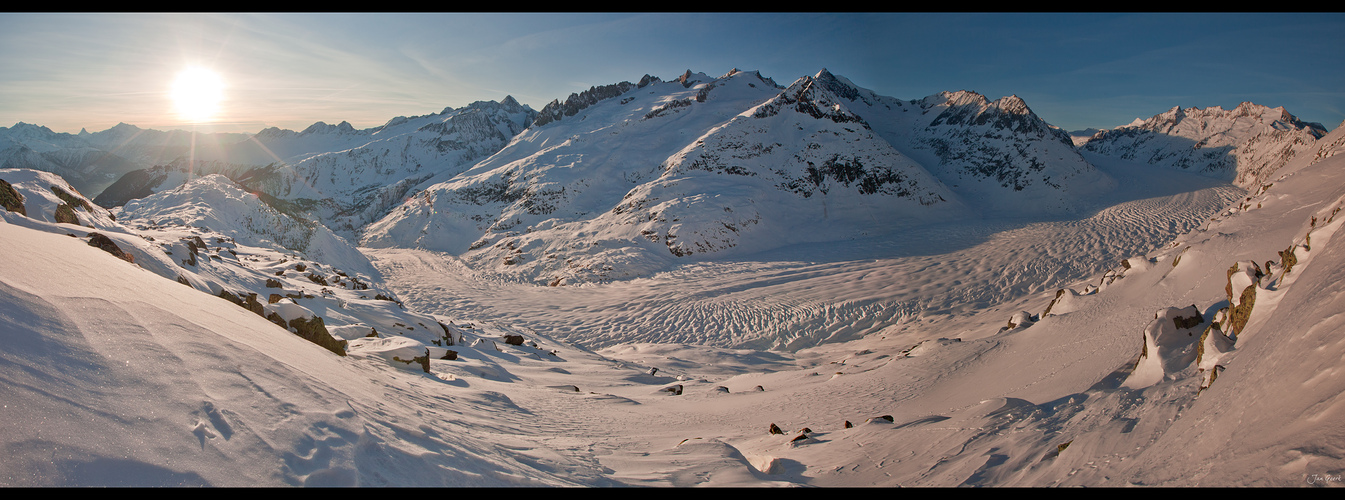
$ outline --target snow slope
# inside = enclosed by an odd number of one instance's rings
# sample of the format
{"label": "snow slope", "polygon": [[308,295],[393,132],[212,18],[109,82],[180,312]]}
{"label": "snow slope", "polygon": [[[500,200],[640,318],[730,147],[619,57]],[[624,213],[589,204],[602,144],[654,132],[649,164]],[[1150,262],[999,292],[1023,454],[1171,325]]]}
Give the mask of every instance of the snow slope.
{"label": "snow slope", "polygon": [[[642,278],[559,287],[525,285],[446,252],[401,248],[367,249],[378,274],[353,273],[259,239],[245,220],[256,199],[214,177],[151,196],[158,220],[103,211],[51,173],[0,169],[0,392],[0,484],[8,486],[136,485],[825,486],[1337,486],[1345,470],[1341,322],[1345,252],[1338,234],[1345,218],[1345,131],[1338,129],[1297,154],[1250,192],[1188,172],[1088,153],[1084,158],[1117,186],[1066,213],[914,225],[843,241],[806,241],[676,265]],[[547,127],[591,120],[622,93],[594,104],[550,107]],[[738,112],[699,133],[712,142],[743,136]],[[688,92],[707,82],[689,74],[675,85]],[[682,144],[683,158],[711,160]],[[202,199],[230,208],[201,212]]]}
{"label": "snow slope", "polygon": [[[947,321],[887,330],[791,352],[728,349],[697,345],[624,343],[594,353],[553,339],[537,320],[519,327],[498,319],[475,321],[469,307],[453,320],[458,360],[427,359],[429,374],[405,357],[438,347],[422,336],[351,339],[348,357],[334,355],[225,300],[192,290],[89,246],[75,226],[49,223],[6,212],[0,228],[0,258],[3,416],[12,423],[3,433],[5,485],[649,485],[653,486],[856,485],[1328,485],[1345,467],[1333,450],[1345,435],[1337,399],[1345,388],[1335,373],[1345,347],[1334,335],[1338,329],[1339,209],[1345,204],[1342,156],[1315,155],[1317,164],[1286,167],[1289,176],[1244,197],[1196,229],[1152,251],[1131,253],[1126,265],[1063,284],[1076,291],[1069,306],[1041,315],[1056,294],[1053,285],[1008,295],[999,306],[965,308]],[[1253,281],[1255,309],[1236,331],[1219,321],[1237,340],[1200,353],[1200,337],[1218,309],[1228,306],[1229,265],[1269,260],[1268,277]],[[1146,332],[1161,332],[1149,354],[1163,360],[1165,373],[1158,380],[1134,380]],[[1140,224],[1087,223],[1114,238],[1159,219],[1162,212],[1126,209]],[[628,297],[634,281],[602,286],[536,289]],[[933,280],[933,287],[978,279],[993,269],[974,266]],[[385,266],[396,280],[451,287],[442,274],[398,273]],[[1196,326],[1163,327],[1192,303],[1203,318]],[[1218,351],[1218,376],[1206,390],[1201,356]],[[891,285],[893,280],[858,281],[851,293]],[[524,316],[551,309],[551,304],[518,302]],[[1028,320],[1003,331],[1005,320],[1022,310]],[[775,291],[808,290],[810,284],[781,282]],[[748,260],[721,268],[760,273]],[[508,345],[500,334],[523,334],[523,345]],[[924,251],[946,257],[963,243]],[[1286,271],[1284,251],[1293,252],[1295,265]],[[611,312],[562,312],[572,318]]]}
{"label": "snow slope", "polygon": [[425,189],[366,230],[360,245],[382,248],[418,248],[454,254],[476,270],[510,279],[553,286],[644,277],[680,264],[730,257],[806,242],[837,241],[898,232],[922,224],[987,215],[1053,217],[1075,215],[1094,198],[1115,188],[1115,181],[1083,159],[1065,134],[1042,121],[1014,96],[991,102],[972,92],[945,93],[911,102],[876,95],[824,70],[781,89],[756,72],[733,71],[718,78],[688,71],[674,82],[652,78],[595,88],[544,108],[537,121],[500,152],[458,176]]}
{"label": "snow slope", "polygon": [[1277,176],[1275,172],[1301,153],[1312,148],[1315,141],[1327,133],[1320,124],[1303,122],[1280,107],[1275,108],[1244,102],[1231,111],[1219,107],[1183,109],[1176,107],[1145,120],[1137,119],[1130,125],[1100,132],[1080,145],[1082,150],[1123,159],[1188,170],[1230,181],[1243,188],[1253,189]]}

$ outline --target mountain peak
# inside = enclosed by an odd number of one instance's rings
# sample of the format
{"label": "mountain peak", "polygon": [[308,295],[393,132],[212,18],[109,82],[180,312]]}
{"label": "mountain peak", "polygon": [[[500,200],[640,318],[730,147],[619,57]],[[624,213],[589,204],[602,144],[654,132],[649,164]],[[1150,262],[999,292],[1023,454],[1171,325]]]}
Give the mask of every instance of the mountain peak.
{"label": "mountain peak", "polygon": [[335,125],[330,125],[322,121],[316,122],[301,132],[299,133],[304,135],[309,134],[351,134],[358,133],[350,123],[344,120]]}
{"label": "mountain peak", "polygon": [[970,104],[984,105],[988,102],[987,98],[983,95],[973,91],[965,90],[959,90],[951,92],[941,92],[939,95],[945,98],[949,106],[964,106]]}
{"label": "mountain peak", "polygon": [[1016,95],[1011,95],[995,101],[996,106],[1001,110],[1007,113],[1018,114],[1023,115],[1032,113],[1025,102]]}

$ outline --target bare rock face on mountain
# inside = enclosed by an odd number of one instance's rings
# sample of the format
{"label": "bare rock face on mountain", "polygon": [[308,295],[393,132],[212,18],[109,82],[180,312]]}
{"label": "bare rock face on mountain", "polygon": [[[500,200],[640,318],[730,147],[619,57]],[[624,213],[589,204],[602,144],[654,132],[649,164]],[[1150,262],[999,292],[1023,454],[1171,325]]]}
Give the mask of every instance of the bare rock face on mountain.
{"label": "bare rock face on mountain", "polygon": [[22,215],[27,215],[24,205],[24,197],[7,182],[0,179],[0,206],[8,211],[18,213]]}
{"label": "bare rock face on mountain", "polygon": [[1283,107],[1271,108],[1244,101],[1231,111],[1217,106],[1202,109],[1176,107],[1145,120],[1137,119],[1129,125],[1099,132],[1081,146],[1082,150],[1121,159],[1181,169],[1229,181],[1248,189],[1270,180],[1274,173],[1298,155],[1310,149],[1316,140],[1327,134],[1322,125],[1303,121],[1285,111]]}
{"label": "bare rock face on mountain", "polygon": [[1074,147],[1069,134],[1047,123],[1035,114],[1020,97],[1010,96],[992,101],[972,91],[943,92],[916,100],[906,101],[878,95],[824,69],[814,79],[839,98],[849,111],[860,117],[878,134],[904,155],[916,161],[958,196],[987,210],[999,212],[1061,213],[1071,211],[1074,205],[1092,194],[1110,189],[1116,183],[1083,159]]}

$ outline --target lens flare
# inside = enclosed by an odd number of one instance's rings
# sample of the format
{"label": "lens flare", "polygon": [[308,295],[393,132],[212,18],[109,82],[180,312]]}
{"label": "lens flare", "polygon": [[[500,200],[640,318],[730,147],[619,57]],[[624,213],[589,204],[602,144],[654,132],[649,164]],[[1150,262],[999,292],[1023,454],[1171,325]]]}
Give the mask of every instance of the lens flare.
{"label": "lens flare", "polygon": [[219,110],[219,106],[223,96],[223,82],[217,73],[207,69],[198,67],[191,67],[180,72],[172,85],[171,96],[174,102],[178,115],[182,120],[190,122],[207,122],[213,119]]}

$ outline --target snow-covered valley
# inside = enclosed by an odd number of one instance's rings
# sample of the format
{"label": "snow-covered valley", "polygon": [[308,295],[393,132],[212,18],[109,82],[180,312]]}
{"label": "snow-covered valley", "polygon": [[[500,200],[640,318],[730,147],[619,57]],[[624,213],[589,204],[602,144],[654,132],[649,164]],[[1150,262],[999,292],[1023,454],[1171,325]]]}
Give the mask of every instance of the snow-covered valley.
{"label": "snow-covered valley", "polygon": [[[1099,132],[1093,151],[1037,118],[1022,100],[958,92],[905,101],[875,95],[825,71],[782,87],[754,72],[733,71],[718,79],[699,74],[597,88],[534,112],[512,100],[390,122],[376,131],[355,131],[348,125],[264,131],[270,148],[305,152],[294,164],[172,181],[110,210],[97,206],[59,175],[22,168],[0,171],[0,486],[1057,486],[1338,486],[1345,466],[1345,248],[1336,234],[1345,221],[1345,131],[1308,127],[1284,112],[1255,106],[1158,115],[1141,131]],[[1174,163],[1207,128],[1236,156],[1208,169]]]}

